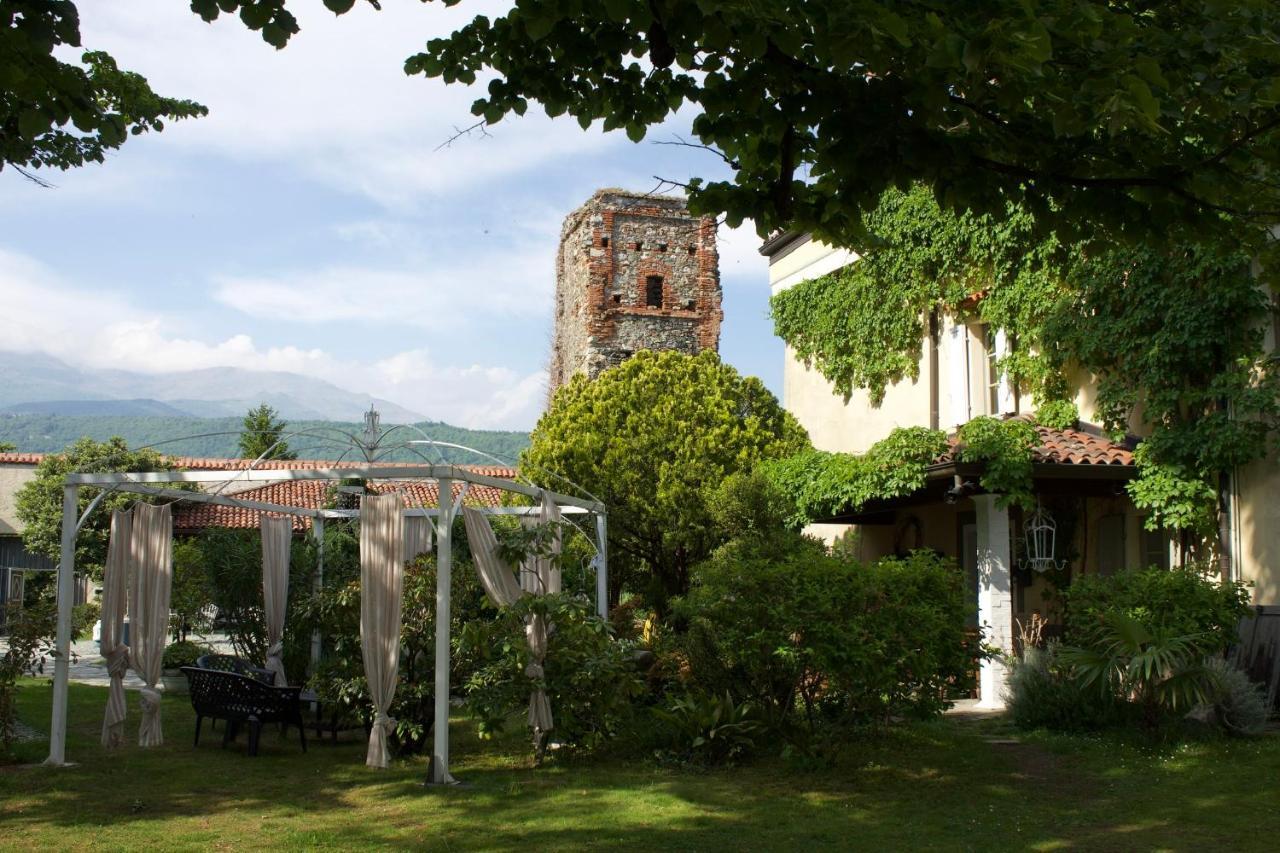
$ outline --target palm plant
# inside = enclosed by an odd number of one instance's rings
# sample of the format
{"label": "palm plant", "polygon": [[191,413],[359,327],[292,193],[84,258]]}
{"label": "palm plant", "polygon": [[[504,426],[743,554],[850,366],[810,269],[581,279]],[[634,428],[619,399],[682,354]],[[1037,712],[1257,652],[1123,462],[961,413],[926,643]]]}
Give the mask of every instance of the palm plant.
{"label": "palm plant", "polygon": [[1213,695],[1214,675],[1204,664],[1207,636],[1203,634],[1173,635],[1159,628],[1152,628],[1125,614],[1114,613],[1106,616],[1084,646],[1061,648],[1059,660],[1071,669],[1083,688],[1094,688],[1137,707],[1144,725],[1150,729],[1155,728],[1165,713],[1187,710],[1210,699]]}

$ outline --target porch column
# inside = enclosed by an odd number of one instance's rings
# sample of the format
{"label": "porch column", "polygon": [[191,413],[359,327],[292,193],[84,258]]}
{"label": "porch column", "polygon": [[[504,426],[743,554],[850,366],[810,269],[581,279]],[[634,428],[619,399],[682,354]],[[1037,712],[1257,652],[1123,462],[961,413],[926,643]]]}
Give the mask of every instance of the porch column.
{"label": "porch column", "polygon": [[596,556],[597,613],[603,619],[607,619],[609,602],[608,576],[607,535],[607,516],[602,512],[595,515],[598,552]]}
{"label": "porch column", "polygon": [[[1011,547],[1008,509],[996,507],[996,495],[978,495],[973,498],[976,514],[979,623],[983,631],[984,642],[1010,657],[1013,653],[1013,611],[1011,577]],[[1005,706],[1004,692],[1008,676],[1008,668],[1004,659],[983,660],[980,671],[980,708],[1001,709]]]}
{"label": "porch column", "polygon": [[441,477],[438,481],[439,503],[436,532],[436,567],[437,575],[435,641],[433,752],[427,784],[457,784],[449,771],[450,627],[452,537],[451,530],[454,517],[454,508],[451,479]]}
{"label": "porch column", "polygon": [[57,610],[52,707],[50,731],[50,751],[45,763],[54,766],[66,764],[65,749],[71,637],[77,527],[78,486],[66,484],[63,491],[63,511],[61,533],[61,558],[57,568]]}

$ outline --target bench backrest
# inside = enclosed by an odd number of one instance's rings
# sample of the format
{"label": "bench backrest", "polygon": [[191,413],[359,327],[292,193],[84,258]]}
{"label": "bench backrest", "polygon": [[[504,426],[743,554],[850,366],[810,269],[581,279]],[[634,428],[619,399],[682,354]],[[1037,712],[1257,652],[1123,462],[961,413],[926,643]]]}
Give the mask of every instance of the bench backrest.
{"label": "bench backrest", "polygon": [[273,684],[274,675],[264,668],[258,667],[246,660],[231,655],[215,654],[206,654],[196,659],[196,667],[204,669],[224,671],[251,677],[267,684]]}
{"label": "bench backrest", "polygon": [[251,677],[227,671],[194,667],[181,667],[188,680],[192,704],[197,713],[203,716],[230,718],[246,718],[251,715],[263,719],[288,718],[297,713],[300,687],[273,687]]}

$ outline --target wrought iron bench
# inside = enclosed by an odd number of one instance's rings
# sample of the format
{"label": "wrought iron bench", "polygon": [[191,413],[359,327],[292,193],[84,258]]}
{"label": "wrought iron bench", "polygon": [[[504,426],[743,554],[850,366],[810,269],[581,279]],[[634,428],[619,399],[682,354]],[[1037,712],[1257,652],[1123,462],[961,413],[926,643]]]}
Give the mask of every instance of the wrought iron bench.
{"label": "wrought iron bench", "polygon": [[256,666],[248,661],[231,655],[215,654],[206,654],[196,659],[196,667],[206,669],[230,672],[254,678],[268,685],[274,684],[274,673],[264,668]]}
{"label": "wrought iron bench", "polygon": [[263,723],[279,723],[283,734],[290,725],[298,726],[303,753],[307,751],[306,735],[299,696],[301,687],[275,687],[249,676],[229,671],[196,667],[181,667],[188,680],[192,705],[196,714],[195,745],[199,744],[202,722],[205,717],[225,720],[222,746],[235,739],[241,724],[247,724],[249,731],[248,753],[256,757]]}

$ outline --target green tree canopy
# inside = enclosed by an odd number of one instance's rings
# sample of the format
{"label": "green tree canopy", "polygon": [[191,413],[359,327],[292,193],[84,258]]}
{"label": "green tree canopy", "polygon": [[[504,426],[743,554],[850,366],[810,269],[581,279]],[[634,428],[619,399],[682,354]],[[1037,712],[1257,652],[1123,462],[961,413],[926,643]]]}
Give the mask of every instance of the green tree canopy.
{"label": "green tree canopy", "polygon": [[[113,438],[101,443],[84,437],[61,453],[46,455],[37,467],[34,479],[19,489],[16,495],[17,515],[24,525],[22,536],[25,547],[32,552],[42,554],[57,562],[60,558],[63,490],[66,476],[71,473],[98,473],[172,470],[173,465],[153,450],[131,450],[121,438]],[[103,499],[86,521],[77,538],[76,570],[100,578],[109,542],[111,510],[127,508],[146,497],[135,494],[115,492]],[[78,490],[78,516],[83,514],[92,500],[102,491],[98,488],[82,487]]]}
{"label": "green tree canopy", "polygon": [[[405,71],[465,84],[489,81],[471,111],[489,125],[538,103],[552,116],[571,114],[585,127],[597,120],[636,139],[685,107],[698,141],[732,168],[731,180],[689,182],[690,206],[697,213],[726,213],[731,224],[752,216],[763,233],[781,227],[809,231],[843,246],[866,243],[862,217],[887,189],[921,181],[947,206],[993,213],[1014,199],[1064,233],[1072,227],[1160,233],[1173,222],[1212,224],[1215,210],[1273,222],[1280,213],[1275,167],[1280,158],[1280,5],[1268,0],[993,0],[981,3],[897,2],[887,0],[602,0],[516,0],[502,16],[480,16],[406,60]],[[242,20],[279,48],[298,27],[283,0],[192,0],[192,8],[208,21],[238,9]],[[356,0],[324,0],[335,14],[350,11]]]}
{"label": "green tree canopy", "polygon": [[107,151],[118,148],[131,135],[163,130],[165,118],[174,120],[207,115],[207,109],[196,102],[158,96],[141,75],[120,69],[109,54],[99,51],[83,51],[78,64],[60,59],[66,48],[81,48],[78,10],[72,0],[0,0],[0,169],[9,164],[38,182],[24,167],[68,169],[89,162],[102,162]]}
{"label": "green tree canopy", "polygon": [[662,606],[666,597],[686,591],[690,567],[706,557],[721,540],[707,500],[727,476],[750,469],[759,460],[786,456],[808,446],[807,434],[756,377],[743,377],[709,351],[693,357],[674,352],[641,352],[591,381],[581,374],[559,390],[533,432],[530,448],[521,456],[521,470],[535,481],[563,490],[562,476],[584,488],[604,502],[608,509],[611,565],[635,567],[633,591],[646,593],[655,605]]}
{"label": "green tree canopy", "polygon": [[264,403],[248,411],[242,422],[243,429],[239,441],[239,450],[242,458],[251,459],[259,458],[285,460],[295,459],[297,455],[290,451],[287,441],[282,438],[287,423],[277,418],[277,413],[269,404]]}

